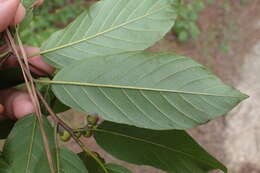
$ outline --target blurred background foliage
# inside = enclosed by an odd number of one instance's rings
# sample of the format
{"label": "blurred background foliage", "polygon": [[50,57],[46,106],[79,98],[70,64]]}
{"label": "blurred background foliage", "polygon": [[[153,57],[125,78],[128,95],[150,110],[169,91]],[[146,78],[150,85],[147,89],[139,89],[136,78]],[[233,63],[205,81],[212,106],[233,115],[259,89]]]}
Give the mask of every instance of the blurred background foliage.
{"label": "blurred background foliage", "polygon": [[45,0],[44,5],[43,5],[38,8],[34,9],[34,16],[29,24],[27,25],[30,25],[26,27],[20,32],[23,42],[24,40],[24,44],[36,46],[40,46],[42,42],[48,38],[52,33],[60,29],[65,27],[68,24],[84,10],[88,5],[88,1],[86,0]]}
{"label": "blurred background foliage", "polygon": [[[36,46],[40,46],[42,42],[48,38],[50,34],[64,27],[68,24],[86,8],[89,6],[90,2],[93,2],[93,0],[45,0],[44,5],[38,8],[34,9],[34,16],[29,24],[21,32],[21,36],[25,44],[30,45]],[[197,24],[198,17],[200,12],[205,8],[205,3],[213,3],[214,0],[180,0],[178,11],[179,15],[175,25],[172,30],[175,35],[180,42],[186,42],[192,39],[197,39],[200,33],[200,30]]]}
{"label": "blurred background foliage", "polygon": [[[25,44],[30,45],[36,46],[40,46],[44,40],[45,40],[54,32],[64,27],[68,24],[93,2],[98,0],[45,0],[44,4],[38,8],[34,9],[34,16],[31,21],[22,29],[20,34]],[[201,32],[200,28],[197,23],[201,12],[209,5],[214,3],[217,0],[179,0],[178,14],[179,14],[175,24],[172,29],[172,33],[176,36],[177,41],[186,43],[190,40],[196,40],[199,36]],[[225,0],[223,4],[223,8],[227,10],[230,8],[229,4],[229,0]],[[238,0],[240,4],[244,4],[248,2],[248,0]]]}
{"label": "blurred background foliage", "polygon": [[178,17],[176,22],[172,30],[175,35],[176,35],[179,42],[186,42],[190,40],[191,39],[197,39],[200,33],[200,29],[198,25],[197,26],[197,21],[199,17],[199,13],[206,7],[206,3],[212,4],[215,1],[213,0],[196,0],[190,1],[184,0],[180,0],[178,11],[179,16]]}

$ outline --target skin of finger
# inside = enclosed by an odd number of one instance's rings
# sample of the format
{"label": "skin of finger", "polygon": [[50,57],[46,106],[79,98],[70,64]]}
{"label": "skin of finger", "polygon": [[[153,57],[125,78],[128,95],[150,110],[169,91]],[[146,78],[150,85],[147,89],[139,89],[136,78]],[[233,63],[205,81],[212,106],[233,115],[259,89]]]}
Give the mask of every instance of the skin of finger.
{"label": "skin of finger", "polygon": [[[51,66],[45,62],[43,61],[41,56],[35,56],[27,60],[34,66],[40,69],[41,71],[38,70],[32,67],[31,69],[33,73],[37,74],[38,75],[44,75],[45,73],[40,72],[43,71],[47,73],[47,74],[51,74],[53,73],[55,69]],[[3,69],[15,67],[19,66],[19,64],[16,57],[14,56],[10,56],[3,65]],[[36,47],[24,46],[25,51],[28,56],[39,53],[40,51],[40,49]]]}
{"label": "skin of finger", "polygon": [[10,119],[18,119],[33,112],[34,112],[34,108],[29,96],[27,92],[18,90],[16,89],[5,89],[7,90],[2,90],[0,91],[1,101],[2,105],[4,105],[4,113],[2,114],[2,118],[4,114],[4,116],[9,118]]}
{"label": "skin of finger", "polygon": [[5,118],[14,119],[12,108],[12,102],[14,95],[10,93],[14,93],[18,90],[14,89],[6,89],[4,90],[0,90],[0,98],[1,96],[0,102],[4,108],[4,113],[3,111],[2,116],[3,116],[4,114]]}
{"label": "skin of finger", "polygon": [[3,115],[4,111],[4,107],[1,103],[0,105],[0,120],[4,120],[5,118]]}
{"label": "skin of finger", "polygon": [[0,32],[1,32],[11,23],[15,16],[20,3],[20,0],[0,0]]}
{"label": "skin of finger", "polygon": [[12,106],[13,112],[13,116],[17,119],[19,119],[25,116],[34,112],[35,110],[33,105],[28,94],[28,93],[20,91],[18,93],[17,91],[13,99]]}
{"label": "skin of finger", "polygon": [[[53,73],[55,69],[44,61],[43,60],[41,56],[35,56],[33,57],[28,59],[28,61],[36,67],[37,67],[43,71],[49,74],[52,74]],[[24,46],[25,51],[28,56],[36,54],[40,52],[40,49],[36,47]],[[40,73],[39,75],[41,75]],[[37,75],[37,72],[36,73]]]}
{"label": "skin of finger", "polygon": [[21,22],[23,19],[25,15],[26,11],[22,4],[20,2],[20,4],[16,12],[16,14],[12,21],[10,25],[13,26]]}

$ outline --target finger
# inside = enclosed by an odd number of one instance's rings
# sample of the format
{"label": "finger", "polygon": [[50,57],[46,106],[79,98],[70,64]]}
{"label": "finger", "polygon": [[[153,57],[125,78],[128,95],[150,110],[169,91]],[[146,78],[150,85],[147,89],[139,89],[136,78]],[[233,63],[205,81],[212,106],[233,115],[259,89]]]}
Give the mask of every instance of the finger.
{"label": "finger", "polygon": [[18,8],[15,16],[12,21],[10,25],[14,26],[15,25],[21,22],[25,15],[26,10],[25,9],[21,3]]}
{"label": "finger", "polygon": [[[44,61],[43,60],[41,56],[35,56],[33,57],[28,59],[29,63],[33,66],[31,66],[31,71],[36,74],[41,75],[45,75],[46,73],[50,75],[51,74],[53,73],[55,69]],[[36,54],[40,52],[40,49],[36,47],[34,47],[24,46],[26,52],[28,56]]]}
{"label": "finger", "polygon": [[1,32],[9,25],[14,18],[15,16],[20,3],[20,0],[0,0],[0,31]]}
{"label": "finger", "polygon": [[3,114],[4,110],[4,108],[2,104],[0,104],[0,114]]}
{"label": "finger", "polygon": [[[47,73],[49,75],[53,73],[55,69],[51,66],[43,61],[41,56],[35,56],[28,59],[28,60],[31,65],[30,66],[30,70],[34,73],[41,76],[46,76]],[[3,68],[10,68],[19,66],[19,64],[17,58],[13,56],[12,56],[7,59],[7,61],[3,64]],[[35,47],[24,46],[25,51],[27,55],[28,56],[39,53],[39,48]]]}
{"label": "finger", "polygon": [[5,118],[3,115],[4,111],[4,107],[1,103],[0,105],[0,120],[4,120]]}
{"label": "finger", "polygon": [[29,96],[27,92],[16,90],[18,89],[7,89],[5,90],[1,90],[0,92],[2,104],[4,107],[4,112],[2,113],[2,117],[5,116],[5,118],[14,119],[18,119],[23,117],[26,115],[33,113],[35,109],[34,108]]}

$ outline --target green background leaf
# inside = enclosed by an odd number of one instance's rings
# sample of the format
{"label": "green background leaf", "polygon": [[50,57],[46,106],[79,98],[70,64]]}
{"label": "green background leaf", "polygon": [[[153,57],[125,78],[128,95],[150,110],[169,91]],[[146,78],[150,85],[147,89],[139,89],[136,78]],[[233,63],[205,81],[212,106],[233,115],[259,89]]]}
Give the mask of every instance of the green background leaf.
{"label": "green background leaf", "polygon": [[160,40],[173,25],[176,18],[176,11],[174,7],[176,0],[102,0],[92,6],[81,15],[71,24],[65,29],[55,33],[42,45],[41,50],[45,60],[52,65],[60,68],[68,65],[77,60],[99,56],[116,54],[130,51],[143,50],[149,47],[157,41]]}
{"label": "green background leaf", "polygon": [[84,152],[79,153],[78,155],[83,162],[85,166],[88,170],[89,173],[104,173],[103,169],[101,167],[95,159],[94,159],[90,156]]}
{"label": "green background leaf", "polygon": [[131,173],[128,169],[120,165],[110,163],[106,165],[106,167],[109,171],[109,173]]}
{"label": "green background leaf", "polygon": [[[105,173],[104,171],[97,162],[97,161],[85,153],[83,152],[82,152],[78,154],[81,159],[84,163],[89,172],[90,173]],[[107,163],[109,164],[105,164],[105,168],[106,167],[108,172],[111,173],[131,173],[128,169],[120,165],[115,164],[111,163]]]}
{"label": "green background leaf", "polygon": [[9,167],[8,163],[5,161],[1,153],[0,154],[0,172],[3,173],[11,173]]}
{"label": "green background leaf", "polygon": [[66,149],[61,149],[60,152],[60,157],[62,169],[61,167],[61,173],[88,173],[88,171],[85,166],[82,160],[74,153]]}
{"label": "green background leaf", "polygon": [[207,122],[226,113],[241,101],[247,97],[235,89],[224,84],[215,76],[202,66],[189,58],[177,55],[165,53],[153,53],[138,52],[90,59],[81,61],[65,68],[58,73],[54,78],[53,87],[54,94],[65,104],[79,111],[89,113],[97,113],[106,120],[147,128],[156,129],[188,129]]}
{"label": "green background leaf", "polygon": [[186,132],[177,130],[159,131],[138,128],[132,126],[122,125],[110,122],[103,122],[95,131],[94,136],[97,142],[103,149],[117,158],[125,161],[139,165],[149,165],[169,172],[180,173],[205,173],[211,170],[220,169],[225,172],[228,170],[218,161],[210,155],[189,136]]}

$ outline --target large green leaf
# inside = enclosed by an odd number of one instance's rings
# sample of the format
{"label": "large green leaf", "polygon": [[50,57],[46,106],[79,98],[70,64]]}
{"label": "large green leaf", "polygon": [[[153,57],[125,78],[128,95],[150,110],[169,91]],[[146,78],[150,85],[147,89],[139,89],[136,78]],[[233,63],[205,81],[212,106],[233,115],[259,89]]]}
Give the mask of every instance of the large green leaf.
{"label": "large green leaf", "polygon": [[234,88],[225,85],[216,77],[201,65],[186,57],[165,53],[152,53],[138,52],[105,57],[94,58],[79,62],[67,67],[62,70],[55,76],[54,81],[47,81],[53,84],[53,91],[58,98],[67,105],[79,111],[89,113],[97,113],[106,120],[133,125],[140,127],[155,129],[186,129],[191,128],[227,113],[231,109],[242,100],[247,97]]}
{"label": "large green leaf", "polygon": [[97,161],[92,157],[86,153],[84,152],[79,153],[78,155],[83,162],[85,166],[88,170],[89,173],[105,173],[105,172]]}
{"label": "large green leaf", "polygon": [[144,50],[162,38],[165,34],[173,25],[176,18],[176,11],[174,7],[178,0],[102,0],[92,6],[65,29],[55,33],[42,45],[41,50],[45,60],[56,67],[63,67],[70,64],[76,60],[99,56],[115,54],[129,51]]}
{"label": "large green leaf", "polygon": [[[90,173],[105,173],[104,169],[97,163],[97,161],[85,153],[83,152],[78,154],[81,159],[84,163],[89,172]],[[120,165],[115,164],[111,163],[109,163],[104,165],[108,173],[131,173],[128,169]]]}
{"label": "large green leaf", "polygon": [[[49,166],[41,134],[39,127],[39,124],[37,120],[35,115],[31,115],[23,118],[18,121],[15,125],[7,139],[7,140],[4,146],[3,152],[3,156],[6,162],[10,164],[9,170],[13,173],[44,172],[50,172]],[[45,130],[48,136],[49,141],[49,145],[53,155],[54,159],[56,155],[55,152],[55,144],[54,140],[53,131],[50,125],[45,118],[44,124]]]}
{"label": "large green leaf", "polygon": [[94,136],[97,142],[101,147],[114,156],[119,159],[139,165],[149,165],[166,171],[170,173],[205,173],[211,170],[220,169],[225,172],[228,170],[218,161],[210,155],[189,136],[186,132],[177,130],[158,131],[138,128],[133,126],[122,125],[110,122],[103,122],[95,131]]}
{"label": "large green leaf", "polygon": [[3,173],[11,173],[9,167],[8,163],[5,161],[1,153],[0,154],[0,172]]}
{"label": "large green leaf", "polygon": [[60,157],[61,163],[60,163],[62,167],[60,171],[62,173],[88,173],[88,171],[85,166],[82,160],[74,153],[66,149],[61,149],[60,152]]}

